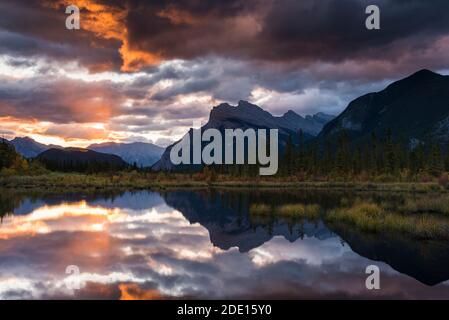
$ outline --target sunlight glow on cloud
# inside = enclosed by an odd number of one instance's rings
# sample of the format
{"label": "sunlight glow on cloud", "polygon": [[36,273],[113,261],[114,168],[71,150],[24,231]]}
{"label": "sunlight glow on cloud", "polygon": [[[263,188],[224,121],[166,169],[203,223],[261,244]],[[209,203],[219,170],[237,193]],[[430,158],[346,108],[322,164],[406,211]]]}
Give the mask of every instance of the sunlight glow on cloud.
{"label": "sunlight glow on cloud", "polygon": [[93,33],[97,36],[102,38],[119,40],[122,44],[119,51],[123,61],[121,70],[125,72],[137,71],[144,67],[158,64],[161,60],[156,54],[136,49],[131,46],[128,39],[128,29],[125,22],[128,12],[126,7],[117,7],[103,3],[98,3],[97,1],[85,0],[76,0],[78,1],[66,0],[50,1],[44,0],[43,3],[51,8],[60,9],[73,4],[77,5],[83,12],[83,17],[82,21],[83,29]]}
{"label": "sunlight glow on cloud", "polygon": [[[302,115],[324,112],[338,114],[352,100],[363,94],[381,89],[387,83],[424,68],[436,71],[448,70],[449,30],[447,1],[437,0],[435,5],[421,0],[410,6],[388,0],[384,1],[382,30],[367,35],[365,28],[356,27],[364,13],[362,0],[351,0],[343,6],[332,0],[323,1],[320,10],[309,10],[317,5],[311,0],[298,1],[286,0],[280,6],[277,0],[234,0],[215,2],[182,1],[170,3],[163,1],[36,0],[30,1],[8,1],[0,2],[0,102],[1,134],[8,138],[16,136],[29,136],[41,142],[80,147],[108,141],[145,141],[167,145],[181,138],[196,119],[205,123],[212,107],[222,102],[234,104],[240,100],[248,100],[279,116],[290,109]],[[64,23],[64,8],[73,3],[81,9],[81,30],[73,32],[66,29]],[[340,16],[345,16],[345,24],[334,25],[328,21],[339,21]],[[416,17],[412,22],[406,17]]]}
{"label": "sunlight glow on cloud", "polygon": [[56,206],[45,206],[37,209],[27,215],[23,216],[7,217],[3,220],[0,232],[0,239],[9,239],[13,237],[26,236],[30,236],[38,234],[44,234],[59,231],[72,231],[79,230],[96,232],[103,231],[109,220],[113,220],[115,215],[120,213],[116,210],[110,210],[98,207],[88,206],[84,200],[78,203],[68,204],[63,204]]}

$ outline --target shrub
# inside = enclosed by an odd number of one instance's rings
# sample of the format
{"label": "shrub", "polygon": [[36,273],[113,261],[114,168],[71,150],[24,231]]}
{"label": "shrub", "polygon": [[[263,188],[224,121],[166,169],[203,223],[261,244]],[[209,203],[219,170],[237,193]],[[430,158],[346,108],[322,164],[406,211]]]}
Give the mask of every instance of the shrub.
{"label": "shrub", "polygon": [[249,210],[250,214],[255,215],[268,215],[272,212],[271,207],[265,204],[252,204]]}
{"label": "shrub", "polygon": [[321,209],[319,205],[311,204],[307,205],[299,204],[287,204],[276,208],[274,210],[276,214],[281,216],[298,217],[310,219],[316,219],[320,217]]}
{"label": "shrub", "polygon": [[349,223],[364,231],[377,233],[386,232],[398,232],[410,235],[414,238],[429,240],[449,240],[449,219],[427,214],[418,214],[410,215],[386,211],[381,207],[374,203],[369,202],[363,203],[359,202],[348,208],[342,208],[331,211],[325,218],[332,223]]}

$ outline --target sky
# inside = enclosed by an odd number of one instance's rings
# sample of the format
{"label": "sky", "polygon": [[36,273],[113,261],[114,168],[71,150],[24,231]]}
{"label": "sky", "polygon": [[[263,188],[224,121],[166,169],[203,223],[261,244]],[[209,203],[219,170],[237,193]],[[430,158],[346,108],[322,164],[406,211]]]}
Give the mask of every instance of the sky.
{"label": "sky", "polygon": [[[445,0],[301,0],[150,0],[0,0],[0,136],[10,139],[16,136],[29,136],[42,143],[82,147],[107,141],[126,142],[143,141],[165,146],[180,138],[196,119],[206,123],[211,108],[223,102],[235,104],[240,100],[247,100],[279,116],[291,109],[302,115],[322,112],[337,115],[357,96],[383,89],[387,84],[424,68],[446,74],[449,69],[449,2]],[[366,30],[366,7],[372,3],[380,8],[380,30]],[[73,3],[80,8],[80,30],[67,30],[65,9]]]}

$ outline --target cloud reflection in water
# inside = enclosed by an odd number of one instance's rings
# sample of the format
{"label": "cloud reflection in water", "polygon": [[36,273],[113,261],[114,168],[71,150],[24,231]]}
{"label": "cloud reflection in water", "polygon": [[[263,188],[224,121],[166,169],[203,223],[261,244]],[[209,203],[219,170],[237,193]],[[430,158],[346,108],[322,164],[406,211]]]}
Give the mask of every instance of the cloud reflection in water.
{"label": "cloud reflection in water", "polygon": [[[377,292],[365,290],[365,268],[373,262],[354,252],[321,223],[306,226],[312,231],[301,239],[288,234],[288,228],[281,223],[273,227],[272,234],[260,226],[246,226],[245,221],[234,225],[232,216],[225,219],[217,212],[208,212],[208,221],[186,219],[190,215],[172,208],[164,201],[174,195],[141,192],[124,194],[112,200],[88,199],[81,196],[59,201],[26,203],[28,209],[17,207],[18,214],[4,218],[0,230],[0,299],[21,298],[160,299],[172,297],[213,298],[394,298],[449,298],[449,286],[446,281],[432,288],[394,270],[385,263],[375,262],[382,269],[381,290]],[[70,276],[65,273],[67,265],[77,265],[80,269],[81,290],[71,290],[66,286]]]}

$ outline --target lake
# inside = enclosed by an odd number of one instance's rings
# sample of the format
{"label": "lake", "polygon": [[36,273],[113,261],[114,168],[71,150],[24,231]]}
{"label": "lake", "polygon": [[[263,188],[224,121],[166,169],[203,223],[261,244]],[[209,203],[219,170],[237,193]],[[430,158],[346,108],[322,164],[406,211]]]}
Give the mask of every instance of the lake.
{"label": "lake", "polygon": [[[397,234],[362,232],[349,225],[328,222],[322,219],[284,218],[271,215],[253,215],[250,209],[254,204],[265,203],[279,206],[292,203],[317,204],[324,210],[330,210],[360,195],[350,192],[332,192],[324,190],[204,190],[149,191],[129,192],[107,192],[95,194],[69,194],[47,195],[18,194],[11,191],[0,196],[0,299],[164,299],[168,298],[297,299],[367,299],[390,298],[411,299],[416,298],[449,299],[449,243],[445,241],[420,240]],[[366,267],[376,265],[380,270],[380,290],[367,290],[365,283],[367,278]],[[381,202],[396,196],[389,194],[371,195]]]}

